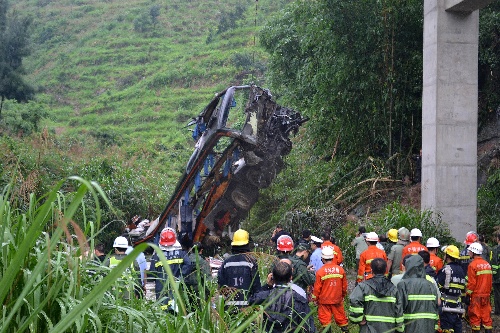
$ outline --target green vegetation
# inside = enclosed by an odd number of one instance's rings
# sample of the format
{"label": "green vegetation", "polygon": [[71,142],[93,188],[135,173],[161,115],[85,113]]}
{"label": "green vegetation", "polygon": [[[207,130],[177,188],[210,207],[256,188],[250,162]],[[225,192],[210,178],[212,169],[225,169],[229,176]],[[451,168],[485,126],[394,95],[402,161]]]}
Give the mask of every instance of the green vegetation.
{"label": "green vegetation", "polygon": [[32,20],[29,16],[21,17],[14,11],[11,15],[7,15],[9,7],[7,0],[0,0],[0,120],[4,101],[10,99],[20,102],[25,102],[33,98],[33,88],[26,83],[23,76],[25,73],[23,65],[23,58],[29,55],[29,50],[28,46],[29,38],[28,30]]}
{"label": "green vegetation", "polygon": [[[206,297],[195,298],[190,300],[185,292],[186,286],[182,284],[178,288],[170,272],[171,283],[174,287],[174,296],[179,309],[178,313],[161,311],[159,301],[143,299],[122,299],[118,293],[119,286],[123,286],[122,274],[131,264],[137,254],[149,245],[141,244],[116,267],[111,270],[96,265],[87,254],[93,252],[96,237],[101,233],[100,201],[110,205],[102,190],[97,184],[76,177],[61,182],[45,195],[39,198],[32,195],[25,209],[13,209],[10,199],[10,189],[6,187],[0,198],[2,252],[0,258],[0,300],[3,305],[3,318],[0,324],[0,332],[167,332],[262,332],[264,307],[256,307],[254,311],[238,312],[224,310],[224,305],[216,291],[215,284],[208,284]],[[88,193],[92,196],[94,209],[98,212],[96,220],[84,219],[82,229],[72,220],[78,210],[89,208],[84,199]],[[263,279],[267,274],[266,264],[270,256],[260,255],[261,272]],[[61,193],[66,183],[75,188],[75,192]],[[165,257],[160,254],[164,266],[168,267]]]}

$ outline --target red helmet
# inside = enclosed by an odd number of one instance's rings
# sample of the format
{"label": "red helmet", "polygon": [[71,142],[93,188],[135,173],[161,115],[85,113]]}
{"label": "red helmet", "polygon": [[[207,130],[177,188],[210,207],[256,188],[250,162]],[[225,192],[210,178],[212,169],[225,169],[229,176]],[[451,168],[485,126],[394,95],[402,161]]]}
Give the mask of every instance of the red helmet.
{"label": "red helmet", "polygon": [[469,245],[473,243],[478,241],[478,234],[476,232],[472,231],[471,231],[467,233],[464,243],[467,245]]}
{"label": "red helmet", "polygon": [[171,246],[175,244],[176,242],[176,234],[175,230],[169,227],[163,229],[160,235],[160,239],[159,244],[163,246]]}
{"label": "red helmet", "polygon": [[293,240],[290,236],[286,235],[281,235],[277,240],[277,250],[280,251],[285,251],[290,252],[294,249],[294,245]]}

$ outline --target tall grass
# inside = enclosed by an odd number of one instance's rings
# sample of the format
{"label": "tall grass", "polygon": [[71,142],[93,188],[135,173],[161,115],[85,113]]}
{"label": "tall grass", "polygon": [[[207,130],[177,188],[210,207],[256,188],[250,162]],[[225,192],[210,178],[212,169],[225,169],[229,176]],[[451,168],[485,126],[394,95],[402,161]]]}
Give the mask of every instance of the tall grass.
{"label": "tall grass", "polygon": [[[247,311],[237,312],[224,310],[224,303],[217,293],[216,284],[208,282],[205,288],[199,285],[200,290],[207,290],[207,294],[192,298],[187,297],[187,286],[176,284],[164,256],[157,246],[152,244],[141,244],[116,267],[111,269],[97,265],[88,254],[93,252],[95,238],[101,232],[100,203],[110,204],[103,191],[97,184],[78,177],[72,177],[66,181],[77,182],[76,192],[68,193],[62,191],[65,181],[61,181],[47,194],[38,198],[31,194],[26,210],[13,208],[10,186],[6,187],[0,198],[0,231],[2,247],[0,257],[0,301],[3,305],[0,326],[0,332],[187,332],[263,332],[261,321],[265,308],[260,307]],[[169,274],[169,284],[173,289],[174,298],[178,307],[178,312],[165,312],[160,309],[161,301],[138,298],[122,299],[117,291],[119,285],[123,283],[122,275],[140,252],[144,250],[151,245],[158,253]],[[76,212],[90,203],[84,199],[89,195],[94,199],[94,210],[98,213],[95,221],[86,220],[79,223],[73,221]],[[263,269],[262,275],[268,273]]]}

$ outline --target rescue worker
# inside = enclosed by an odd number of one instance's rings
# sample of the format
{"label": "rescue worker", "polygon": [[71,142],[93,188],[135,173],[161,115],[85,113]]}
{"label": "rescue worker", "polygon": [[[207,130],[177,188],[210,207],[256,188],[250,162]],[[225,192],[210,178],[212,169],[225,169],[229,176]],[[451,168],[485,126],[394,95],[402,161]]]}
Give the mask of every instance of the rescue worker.
{"label": "rescue worker", "polygon": [[440,244],[438,240],[433,237],[431,237],[427,240],[426,245],[427,249],[430,255],[430,261],[429,263],[436,273],[443,267],[443,260],[439,257],[437,255],[438,249],[440,248]]}
{"label": "rescue worker", "polygon": [[[188,276],[194,269],[190,261],[187,253],[182,247],[177,238],[177,234],[173,228],[167,227],[160,232],[159,246],[164,256],[176,283],[183,281],[184,277]],[[173,287],[169,282],[168,274],[164,264],[156,251],[151,258],[149,274],[153,276],[155,284],[155,290],[156,300],[161,300],[161,309],[166,310],[177,311],[174,298]]]}
{"label": "rescue worker", "polygon": [[358,271],[357,278],[356,282],[358,283],[371,277],[372,275],[371,268],[370,264],[373,259],[377,258],[381,258],[387,262],[387,257],[384,251],[378,248],[376,245],[378,241],[378,235],[374,232],[370,232],[366,234],[366,242],[368,246],[366,250],[360,255],[360,259]]}
{"label": "rescue worker", "polygon": [[300,332],[311,333],[316,331],[313,318],[310,314],[311,310],[306,297],[296,292],[292,286],[292,266],[285,262],[281,261],[274,264],[270,282],[268,281],[269,288],[258,292],[249,298],[249,304],[253,305],[257,305],[261,304],[265,306],[265,312],[266,320],[265,322],[266,332],[278,333],[283,332],[292,332],[300,327]]}
{"label": "rescue worker", "polygon": [[288,258],[292,261],[293,269],[293,282],[305,290],[307,290],[307,287],[313,285],[315,280],[314,271],[308,269],[306,264],[303,259],[308,253],[307,249],[302,246],[301,245],[297,246],[296,253],[292,254],[294,247],[293,239],[287,235],[283,235],[278,238],[277,243],[278,259],[284,259]]}
{"label": "rescue worker", "polygon": [[230,306],[243,307],[248,305],[248,297],[260,290],[261,286],[257,261],[250,253],[249,240],[249,234],[246,230],[240,229],[234,233],[231,245],[232,254],[224,260],[218,272],[218,284],[222,294],[226,297],[225,305]]}
{"label": "rescue worker", "polygon": [[438,313],[438,296],[436,288],[431,282],[426,279],[424,264],[422,257],[418,255],[411,255],[405,262],[406,271],[397,286],[398,290],[397,296],[402,302],[403,313],[406,333],[423,333],[434,332],[437,327]]}
{"label": "rescue worker", "polygon": [[307,266],[306,263],[309,256],[309,250],[303,245],[298,245],[295,254],[290,257],[290,259],[292,262],[294,271],[293,282],[302,288],[307,291],[309,287],[313,285],[315,280],[315,274],[313,266]]}
{"label": "rescue worker", "polygon": [[427,248],[420,242],[422,238],[422,232],[417,228],[415,228],[411,230],[410,235],[410,243],[406,245],[403,249],[402,258],[409,254],[414,255],[418,254],[418,252],[423,251],[427,251]]}
{"label": "rescue worker", "polygon": [[483,250],[481,243],[475,242],[468,247],[468,255],[473,259],[468,266],[467,278],[466,295],[467,302],[470,302],[468,309],[468,315],[471,327],[474,332],[479,332],[482,324],[485,330],[485,333],[492,333],[492,328],[491,309],[490,296],[492,289],[492,269],[490,264],[481,257]]}
{"label": "rescue worker", "polygon": [[344,306],[344,299],[347,294],[347,277],[344,270],[341,266],[337,265],[334,259],[334,250],[330,247],[324,247],[322,250],[322,260],[324,264],[317,272],[313,290],[312,299],[318,306],[318,318],[322,326],[325,328],[332,325],[332,316],[342,332],[348,332],[348,319],[345,313]]}
{"label": "rescue worker", "polygon": [[441,306],[439,310],[440,326],[443,333],[462,333],[462,316],[464,312],[464,309],[461,302],[461,298],[465,293],[465,274],[461,266],[458,262],[460,255],[457,246],[451,245],[446,247],[444,251],[445,253],[444,260],[445,264],[442,269],[438,271],[436,278],[441,294]]}
{"label": "rescue worker", "polygon": [[384,275],[387,268],[387,264],[382,258],[374,258],[370,264],[373,273],[373,277],[365,281],[359,283],[354,289],[350,295],[349,320],[353,323],[360,324],[360,333],[379,332],[403,332],[404,328],[403,321],[404,321],[401,303],[401,300],[396,297],[397,289]]}
{"label": "rescue worker", "polygon": [[492,257],[491,262],[493,277],[494,302],[494,315],[500,315],[500,233],[497,233],[495,238],[497,245],[493,248],[492,253]]}
{"label": "rescue worker", "polygon": [[335,243],[335,237],[329,235],[331,234],[327,233],[324,233],[322,237],[323,243],[322,241],[321,248],[327,246],[331,247],[334,251],[335,259],[337,264],[341,266],[343,266],[343,256],[341,248]]}
{"label": "rescue worker", "polygon": [[292,237],[288,235],[283,235],[278,238],[276,242],[277,256],[279,258],[287,258],[291,256],[294,249],[294,243]]}
{"label": "rescue worker", "polygon": [[[122,298],[126,300],[130,299],[131,295],[137,291],[142,289],[141,286],[139,273],[140,269],[138,265],[136,260],[134,260],[134,263],[128,268],[124,271],[119,282],[121,285],[114,289],[118,291],[118,297]],[[124,237],[120,236],[114,239],[113,246],[115,253],[108,258],[104,260],[103,266],[111,268],[115,267],[127,256],[126,251],[129,245],[128,240]]]}
{"label": "rescue worker", "polygon": [[323,264],[321,260],[321,244],[323,241],[319,238],[315,236],[311,235],[311,248],[312,252],[310,258],[310,264],[313,265],[315,273]]}
{"label": "rescue worker", "polygon": [[356,255],[356,271],[358,270],[359,266],[359,260],[361,253],[367,249],[367,244],[365,240],[365,238],[366,230],[364,226],[359,226],[358,231],[356,234],[355,238],[352,240],[351,245],[355,247]]}
{"label": "rescue worker", "polygon": [[398,230],[398,240],[396,244],[391,247],[391,250],[388,256],[388,268],[389,278],[395,275],[401,274],[402,270],[402,252],[404,247],[409,243],[410,236],[410,232],[407,228],[403,227]]}
{"label": "rescue worker", "polygon": [[468,248],[472,243],[477,242],[479,238],[477,233],[473,231],[469,231],[466,235],[466,237],[464,241],[465,247],[461,250],[460,255],[460,263],[462,266],[462,268],[466,274],[467,275],[468,270],[468,266],[472,260],[468,253]]}
{"label": "rescue worker", "polygon": [[398,241],[398,230],[396,229],[391,229],[386,233],[387,240],[386,244],[384,248],[385,251],[387,256],[390,254],[392,246],[396,245],[396,244]]}

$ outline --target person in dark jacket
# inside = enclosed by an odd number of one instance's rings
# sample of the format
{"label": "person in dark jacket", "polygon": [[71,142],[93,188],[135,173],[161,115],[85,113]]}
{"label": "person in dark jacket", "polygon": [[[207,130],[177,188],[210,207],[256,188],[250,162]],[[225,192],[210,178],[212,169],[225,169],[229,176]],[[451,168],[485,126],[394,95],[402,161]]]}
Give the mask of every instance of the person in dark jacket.
{"label": "person in dark jacket", "polygon": [[456,246],[450,245],[444,249],[445,255],[444,260],[445,264],[442,269],[438,271],[436,278],[441,294],[441,306],[439,311],[440,325],[443,333],[449,333],[453,332],[458,333],[462,332],[462,316],[465,311],[462,305],[461,300],[462,296],[465,292],[465,274],[459,262],[460,252]]}
{"label": "person in dark jacket", "polygon": [[438,313],[438,294],[436,288],[431,282],[427,280],[423,260],[421,256],[417,255],[413,255],[406,260],[405,265],[406,270],[401,280],[397,286],[398,289],[397,298],[402,301],[403,314],[405,323],[405,333],[413,333],[434,332],[437,327]]}
{"label": "person in dark jacket", "polygon": [[266,321],[265,320],[266,332],[278,333],[285,332],[294,332],[297,328],[301,328],[300,332],[306,332],[310,333],[315,332],[314,320],[307,299],[298,293],[291,287],[292,269],[291,265],[283,261],[280,261],[274,264],[271,280],[267,283],[273,285],[267,290],[263,290],[253,295],[249,299],[250,305],[263,305],[265,309]]}
{"label": "person in dark jacket", "polygon": [[397,289],[384,275],[387,268],[387,263],[381,258],[375,258],[370,264],[374,276],[367,280],[359,283],[354,289],[350,296],[349,318],[351,322],[360,325],[360,333],[381,332],[404,332],[402,305],[402,301],[396,297]]}
{"label": "person in dark jacket", "polygon": [[226,297],[225,306],[235,306],[239,308],[248,305],[248,297],[260,290],[261,286],[257,262],[255,258],[251,256],[249,245],[249,233],[243,229],[239,229],[233,234],[232,249],[232,254],[224,260],[218,272],[218,285],[222,294]]}
{"label": "person in dark jacket", "polygon": [[[160,235],[159,246],[166,259],[168,265],[176,282],[180,282],[193,271],[193,267],[190,261],[188,254],[177,240],[177,235],[174,229],[168,227],[163,229]],[[155,282],[155,289],[156,299],[158,300],[162,299],[162,310],[171,310],[176,311],[175,300],[174,302],[172,286],[170,286],[168,282],[169,280],[167,271],[165,269],[163,261],[159,258],[158,253],[155,253],[151,259],[149,274],[152,276]]]}
{"label": "person in dark jacket", "polygon": [[419,255],[421,256],[424,262],[424,266],[426,274],[431,277],[434,278],[436,277],[436,272],[432,267],[430,264],[430,253],[427,251],[419,251],[418,254]]}

